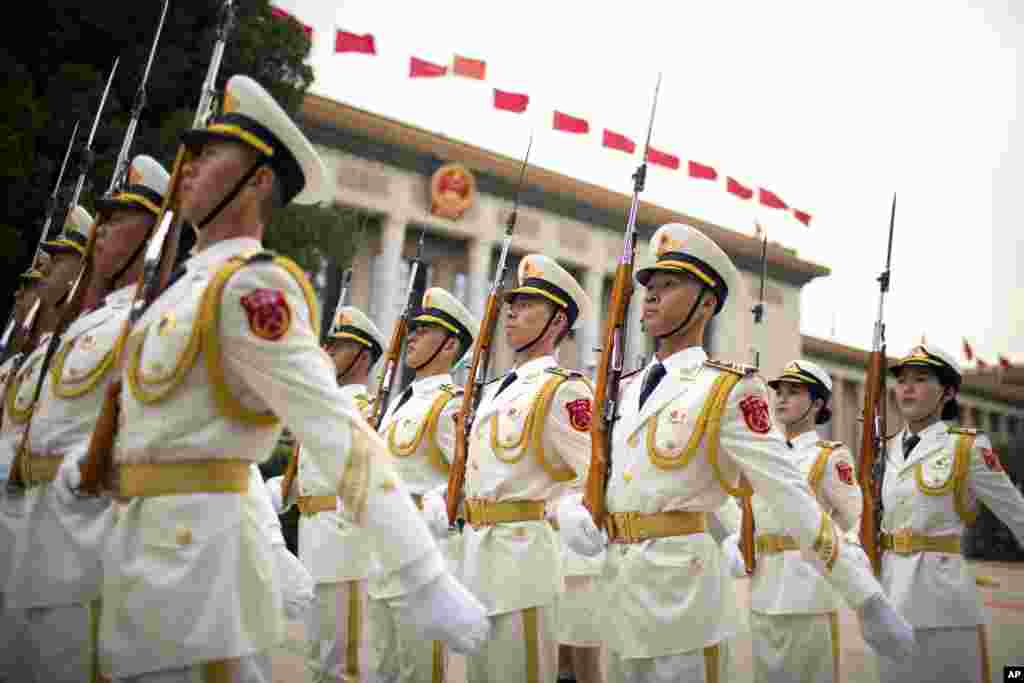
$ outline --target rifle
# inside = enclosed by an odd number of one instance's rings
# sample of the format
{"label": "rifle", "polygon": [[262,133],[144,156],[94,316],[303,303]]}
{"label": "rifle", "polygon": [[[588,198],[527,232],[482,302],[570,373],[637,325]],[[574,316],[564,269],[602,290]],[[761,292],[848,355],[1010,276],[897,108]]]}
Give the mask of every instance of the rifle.
{"label": "rifle", "polygon": [[894,193],[892,202],[885,268],[877,279],[880,285],[878,313],[874,329],[872,349],[869,360],[865,388],[861,444],[857,470],[863,498],[859,537],[862,547],[870,560],[875,576],[881,576],[881,551],[880,547],[881,523],[883,514],[882,487],[885,473],[886,417],[887,410],[886,367],[886,349],[884,315],[884,300],[890,284],[891,260],[895,216],[896,198]]}
{"label": "rifle", "polygon": [[446,509],[450,525],[455,525],[464,494],[465,472],[468,457],[469,437],[482,394],[482,390],[487,381],[492,345],[498,322],[508,256],[517,217],[518,206],[525,179],[533,138],[531,130],[527,151],[521,166],[519,179],[512,210],[508,217],[502,247],[478,336],[474,343],[472,357],[464,389],[463,400],[460,410],[454,415],[456,440],[454,457],[450,468],[446,500]]}
{"label": "rifle", "polygon": [[426,273],[422,261],[422,257],[425,234],[425,228],[421,228],[416,257],[411,264],[406,303],[401,316],[394,326],[389,344],[384,357],[384,366],[374,401],[374,408],[368,423],[375,429],[380,428],[392,392],[409,324],[419,309],[425,289]]}
{"label": "rifle", "polygon": [[[95,248],[96,224],[94,219],[87,242],[83,264],[70,288],[55,305],[62,307],[58,322],[47,344],[33,394],[32,406],[38,401],[51,361],[57,350],[62,334],[79,314],[86,289],[83,285],[91,278],[93,256]],[[67,215],[77,206],[88,174],[95,159],[95,155],[91,148],[120,58],[116,58],[109,76],[94,118],[93,124],[82,152],[79,169],[79,175],[67,209]],[[11,486],[24,486],[23,463],[28,450],[31,422],[22,435],[11,466],[11,472],[8,482]],[[47,233],[44,226],[43,237]]]}
{"label": "rifle", "polygon": [[601,354],[596,370],[594,404],[600,411],[598,418],[592,421],[590,430],[591,442],[591,461],[584,489],[583,503],[598,528],[602,528],[607,513],[606,490],[611,471],[611,448],[614,423],[618,418],[618,406],[620,383],[624,368],[629,304],[634,290],[633,277],[636,246],[636,224],[640,201],[639,196],[644,189],[648,156],[661,80],[659,73],[652,104],[643,157],[633,176],[634,188],[625,231],[623,251],[613,282],[609,312],[605,327],[603,346],[598,350]]}
{"label": "rifle", "polygon": [[106,194],[110,195],[124,184],[129,166],[129,154],[146,99],[146,86],[158,43],[161,35],[169,3],[169,0],[164,0],[158,25],[143,73],[139,82],[132,110],[132,115],[123,140],[114,168],[114,172]]}
{"label": "rifle", "polygon": [[[740,506],[742,510],[739,547],[743,558],[747,574],[752,576],[756,569],[755,530],[756,530],[751,495],[741,495],[740,500]],[[763,235],[761,255],[761,274],[759,296],[758,303],[750,310],[753,314],[755,327],[754,336],[757,337],[757,329],[763,324],[765,293],[767,269],[767,232],[762,230]],[[760,368],[760,353],[759,344],[755,343],[752,350],[754,368]],[[744,477],[739,488],[744,489],[750,488]]]}
{"label": "rifle", "polygon": [[[145,253],[141,280],[122,330],[113,349],[114,366],[119,368],[121,355],[131,329],[149,306],[168,285],[172,268],[176,259],[182,224],[178,203],[183,169],[190,160],[192,152],[184,143],[178,149],[164,202],[155,232],[148,242]],[[113,473],[113,450],[118,420],[121,379],[115,379],[108,386],[103,405],[92,434],[87,454],[80,466],[82,476],[80,490],[83,494],[98,495]],[[203,129],[213,113],[216,82],[227,39],[235,19],[234,0],[225,0],[220,13],[218,32],[209,66],[203,84],[192,127]]]}
{"label": "rifle", "polygon": [[69,140],[59,173],[47,205],[46,215],[37,245],[33,255],[32,263],[32,267],[36,266],[41,248],[51,227],[59,200],[60,189],[64,175],[80,122],[76,122]]}

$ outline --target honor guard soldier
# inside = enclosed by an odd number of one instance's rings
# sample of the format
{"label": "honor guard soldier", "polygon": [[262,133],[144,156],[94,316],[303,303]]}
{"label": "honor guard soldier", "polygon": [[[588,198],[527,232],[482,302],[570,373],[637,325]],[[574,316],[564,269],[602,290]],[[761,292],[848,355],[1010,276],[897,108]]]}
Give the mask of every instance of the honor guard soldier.
{"label": "honor guard soldier", "polygon": [[[321,469],[322,464],[299,446],[297,481],[290,485],[286,505],[296,502],[301,514],[298,531],[299,556],[315,582],[315,600],[306,620],[306,636],[309,647],[307,665],[314,681],[355,683],[368,681],[367,582],[371,569],[371,550],[367,534],[337,507],[337,482],[341,474],[341,460],[329,460],[330,469]],[[383,353],[383,339],[379,330],[363,312],[353,307],[344,307],[339,310],[329,335],[326,349],[336,368],[336,379],[342,399],[365,420],[369,411],[367,383],[371,370]],[[269,479],[267,484],[280,513],[286,509],[276,502],[282,500],[285,477]]]}
{"label": "honor guard soldier", "polygon": [[[25,638],[27,627],[24,610],[8,609],[3,586],[7,579],[17,536],[24,522],[23,505],[24,501],[20,490],[7,485],[16,450],[20,444],[21,430],[6,418],[6,406],[14,397],[19,381],[17,377],[25,354],[33,349],[32,330],[23,326],[27,316],[41,296],[39,292],[50,266],[50,257],[41,252],[35,266],[19,275],[19,288],[15,295],[15,313],[16,327],[12,334],[7,358],[0,367],[0,472],[0,547],[7,549],[0,557],[0,682],[15,681],[27,670],[28,647]],[[22,353],[9,353],[14,349],[21,349]]]}
{"label": "honor guard soldier", "polygon": [[559,345],[590,311],[590,301],[574,278],[550,258],[536,253],[522,258],[518,271],[519,286],[507,292],[506,340],[516,353],[516,368],[487,388],[483,395],[469,437],[465,490],[466,526],[463,531],[463,562],[465,583],[486,605],[494,629],[493,638],[478,654],[467,658],[468,680],[472,682],[551,681],[557,677],[558,632],[555,613],[564,584],[559,540],[547,517],[554,515],[554,503],[570,490],[579,491],[589,466],[592,387],[580,374],[559,368],[554,355]]}
{"label": "honor guard soldier", "polygon": [[126,348],[118,431],[113,452],[117,493],[127,499],[105,553],[101,647],[114,678],[144,681],[270,681],[269,652],[284,636],[280,594],[272,567],[272,548],[249,505],[250,464],[267,459],[286,425],[322,471],[341,473],[336,489],[351,522],[366,529],[378,565],[401,585],[411,617],[420,619],[426,637],[452,638],[461,648],[474,648],[489,630],[480,605],[446,571],[442,555],[385,456],[386,447],[339,393],[332,364],[318,345],[316,303],[310,284],[296,264],[262,250],[260,239],[275,209],[291,202],[312,203],[326,197],[329,176],[316,151],[279,105],[254,80],[236,75],[226,83],[222,113],[205,128],[188,131],[184,139],[194,153],[184,162],[177,204],[181,217],[199,228],[196,251],[133,327]]}
{"label": "honor guard soldier", "polygon": [[[141,250],[155,223],[168,183],[168,173],[151,157],[139,155],[130,163],[125,190],[99,200],[91,282],[82,284],[102,299],[99,307],[80,316],[64,331],[30,420],[22,462],[22,479],[26,487],[26,524],[18,536],[14,562],[6,587],[15,606],[32,610],[28,635],[32,648],[31,681],[82,681],[96,651],[97,612],[102,582],[102,552],[115,518],[108,498],[76,498],[67,487],[67,476],[77,477],[78,461],[85,453],[109,383],[117,374],[111,367],[113,347],[127,315],[141,268]],[[85,256],[87,240],[81,230],[73,230],[63,239],[44,244],[44,248]],[[78,211],[80,224],[91,230],[92,219]],[[56,485],[54,481],[62,467],[64,475]]]}
{"label": "honor guard soldier", "polygon": [[643,319],[646,333],[659,343],[651,364],[622,389],[613,435],[612,468],[607,489],[607,529],[598,531],[586,509],[569,501],[559,507],[560,528],[568,543],[582,554],[595,554],[611,543],[603,577],[602,616],[610,681],[727,681],[728,642],[738,632],[741,618],[733,597],[732,581],[720,549],[707,530],[706,515],[719,509],[729,495],[745,492],[744,477],[786,522],[786,529],[802,548],[812,549],[822,572],[850,604],[858,608],[868,642],[895,655],[913,648],[912,633],[885,599],[877,582],[850,551],[829,515],[816,502],[769,415],[766,385],[753,369],[709,360],[701,345],[708,320],[721,313],[729,296],[742,297],[743,280],[726,254],[701,232],[687,225],[671,224],[658,228],[651,240],[653,266],[639,270],[635,278],[644,286]]}
{"label": "honor guard soldier", "polygon": [[913,625],[919,649],[916,655],[897,661],[879,660],[882,683],[940,681],[975,683],[992,681],[985,628],[989,618],[976,587],[973,573],[961,552],[961,534],[977,517],[979,500],[1008,526],[1018,543],[1024,544],[1024,499],[1009,479],[987,435],[976,430],[957,427],[949,423],[959,419],[960,410],[956,400],[962,380],[961,368],[953,357],[933,344],[915,346],[906,356],[889,367],[895,378],[896,409],[907,425],[888,443],[883,481],[882,548],[882,583],[897,609]]}
{"label": "honor guard soldier", "polygon": [[[454,386],[451,371],[471,347],[479,331],[479,321],[446,290],[434,287],[424,293],[419,314],[411,321],[404,363],[415,372],[414,380],[388,409],[381,422],[380,430],[393,457],[392,462],[435,535],[452,571],[459,566],[459,535],[450,530],[443,498],[455,447],[455,416],[461,407],[462,388]],[[395,586],[376,579],[370,583],[370,618],[376,680],[390,682],[443,683],[447,657],[443,643],[418,639],[409,625],[403,623],[394,600],[399,597]]]}
{"label": "honor guard soldier", "polygon": [[[755,533],[756,569],[752,577],[750,618],[753,643],[754,682],[789,683],[796,681],[838,683],[840,646],[838,612],[842,602],[828,583],[801,555],[797,540],[787,532],[787,524],[761,496],[752,496]],[[777,393],[775,416],[784,429],[790,459],[801,472],[815,498],[851,542],[855,542],[863,502],[850,450],[841,443],[821,440],[814,428],[831,420],[832,381],[826,370],[806,360],[795,360],[788,364],[780,376],[766,384]],[[746,568],[738,544],[738,535],[733,534],[722,545],[737,577],[746,576]]]}

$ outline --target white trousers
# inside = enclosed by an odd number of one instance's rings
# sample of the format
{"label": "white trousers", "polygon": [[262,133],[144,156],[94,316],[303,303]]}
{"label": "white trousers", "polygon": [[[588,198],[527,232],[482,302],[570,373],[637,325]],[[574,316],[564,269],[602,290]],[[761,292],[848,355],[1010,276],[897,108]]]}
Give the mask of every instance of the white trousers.
{"label": "white trousers", "polygon": [[791,614],[769,615],[751,611],[750,620],[752,639],[754,683],[840,683],[838,674],[840,645],[837,613],[815,614]]}
{"label": "white trousers", "polygon": [[21,611],[25,630],[27,668],[26,677],[21,679],[27,683],[81,683],[89,680],[94,667],[95,639],[99,616],[95,606],[77,604],[64,606],[31,608]]}
{"label": "white trousers", "polygon": [[273,683],[270,653],[260,653],[255,655],[235,659],[210,662],[181,669],[152,672],[128,677],[113,679],[113,683]]}
{"label": "white trousers", "polygon": [[726,641],[713,646],[680,654],[649,658],[622,659],[616,653],[606,649],[607,683],[727,683],[729,679],[729,649]]}
{"label": "white trousers", "polygon": [[976,626],[970,627],[927,629],[915,629],[914,633],[918,650],[915,656],[895,660],[884,657],[877,657],[880,683],[981,683],[983,666],[988,672],[987,641],[983,645],[984,631]]}
{"label": "white trousers", "polygon": [[399,620],[399,612],[393,600],[378,600],[370,599],[369,604],[368,637],[370,642],[372,680],[376,683],[443,683],[448,666],[448,652],[443,642],[420,639],[414,629]]}
{"label": "white trousers", "polygon": [[[0,683],[13,683],[26,680],[29,670],[31,649],[28,642],[27,633],[28,628],[25,619],[25,610],[13,610],[6,607],[3,592],[0,592]],[[0,486],[5,485],[0,480]]]}
{"label": "white trousers", "polygon": [[307,659],[307,665],[315,683],[326,682],[356,683],[370,680],[368,676],[369,647],[365,623],[367,608],[367,580],[316,584],[314,605],[308,612],[306,631],[309,649]]}
{"label": "white trousers", "polygon": [[466,658],[467,683],[551,683],[558,678],[558,648],[554,606],[549,605],[497,615],[490,617],[492,629],[490,638],[477,653]]}
{"label": "white trousers", "polygon": [[599,590],[599,577],[570,575],[565,577],[566,589],[557,599],[557,616],[558,640],[561,645],[577,647],[600,647],[602,641],[598,626],[597,603],[601,598]]}

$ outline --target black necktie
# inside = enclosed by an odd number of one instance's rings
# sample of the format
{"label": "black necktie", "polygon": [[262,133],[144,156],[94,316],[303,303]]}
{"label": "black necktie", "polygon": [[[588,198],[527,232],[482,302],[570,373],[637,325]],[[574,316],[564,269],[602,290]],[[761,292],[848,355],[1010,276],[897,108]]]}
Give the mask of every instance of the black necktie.
{"label": "black necktie", "polygon": [[789,449],[791,449],[793,448],[793,444],[789,439],[788,441],[787,439],[786,444]]}
{"label": "black necktie", "polygon": [[499,395],[509,386],[517,379],[517,373],[513,371],[508,374],[503,381],[498,390],[495,394],[495,398]]}
{"label": "black necktie", "polygon": [[918,443],[920,440],[920,436],[914,434],[904,439],[903,444],[903,450],[904,458],[907,459],[913,449]]}
{"label": "black necktie", "polygon": [[183,265],[179,265],[172,273],[168,282],[166,289],[168,289],[179,279],[187,272],[187,268]]}
{"label": "black necktie", "polygon": [[402,407],[411,397],[413,393],[411,386],[410,386],[401,395],[396,407],[392,412],[392,416],[393,415],[397,414]]}
{"label": "black necktie", "polygon": [[639,406],[642,408],[647,399],[654,390],[665,375],[666,371],[662,363],[657,363],[649,371],[642,387],[639,399]]}

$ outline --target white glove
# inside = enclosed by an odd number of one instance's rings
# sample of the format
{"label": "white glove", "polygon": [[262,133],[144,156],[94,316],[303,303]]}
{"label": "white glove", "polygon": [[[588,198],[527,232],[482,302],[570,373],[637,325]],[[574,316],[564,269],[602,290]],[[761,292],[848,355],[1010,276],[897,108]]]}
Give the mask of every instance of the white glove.
{"label": "white glove", "polygon": [[490,635],[490,623],[484,606],[460,583],[447,570],[430,582],[397,600],[399,611],[399,623],[409,623],[423,640],[444,640],[455,653],[470,655],[477,651]]}
{"label": "white glove", "polygon": [[303,621],[314,600],[314,583],[311,575],[302,563],[284,545],[275,545],[275,563],[282,591],[285,615],[291,621]]}
{"label": "white glove", "polygon": [[590,514],[582,504],[582,495],[567,496],[558,504],[557,519],[562,542],[578,554],[588,557],[596,557],[608,544],[606,532],[597,528]]}
{"label": "white glove", "polygon": [[53,484],[55,489],[56,496],[62,505],[69,506],[73,505],[78,499],[77,491],[81,485],[81,473],[78,460],[73,454],[69,454],[62,460]]}
{"label": "white glove", "polygon": [[743,578],[747,576],[745,562],[739,547],[739,534],[732,534],[724,539],[721,545],[729,570],[734,578]]}
{"label": "white glove", "polygon": [[876,593],[867,599],[857,610],[863,638],[877,654],[894,659],[906,658],[914,655],[917,649],[912,627],[893,607],[882,593]]}
{"label": "white glove", "polygon": [[268,490],[274,511],[279,516],[283,514],[285,510],[284,501],[282,495],[282,485],[283,475],[266,480],[265,484]]}
{"label": "white glove", "polygon": [[423,508],[422,510],[424,519],[433,536],[438,540],[444,540],[448,538],[449,532],[449,523],[445,501],[440,496],[435,493],[427,493],[422,497]]}

